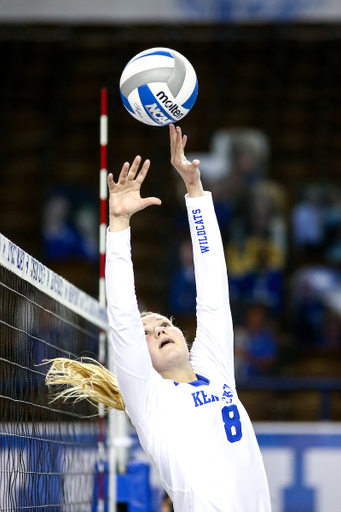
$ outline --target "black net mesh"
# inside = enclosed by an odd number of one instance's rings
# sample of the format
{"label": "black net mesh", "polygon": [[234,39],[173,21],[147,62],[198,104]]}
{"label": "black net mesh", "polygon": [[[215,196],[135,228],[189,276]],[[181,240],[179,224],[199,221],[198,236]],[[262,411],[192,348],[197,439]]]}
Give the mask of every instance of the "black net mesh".
{"label": "black net mesh", "polygon": [[98,425],[97,410],[85,401],[76,404],[52,402],[45,385],[45,377],[48,367],[40,364],[45,360],[57,357],[71,357],[89,356],[97,359],[99,334],[99,327],[69,309],[0,265],[0,484],[0,511],[54,510],[59,511],[96,511],[96,467],[98,452]]}

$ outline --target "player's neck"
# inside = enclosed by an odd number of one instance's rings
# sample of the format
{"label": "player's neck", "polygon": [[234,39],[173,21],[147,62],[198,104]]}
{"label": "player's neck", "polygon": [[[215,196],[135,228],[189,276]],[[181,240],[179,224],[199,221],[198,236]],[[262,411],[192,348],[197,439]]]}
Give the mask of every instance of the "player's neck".
{"label": "player's neck", "polygon": [[184,367],[175,369],[173,369],[164,371],[161,375],[163,378],[172,380],[179,383],[188,383],[197,380],[197,377],[194,371],[190,365],[191,364],[189,364]]}

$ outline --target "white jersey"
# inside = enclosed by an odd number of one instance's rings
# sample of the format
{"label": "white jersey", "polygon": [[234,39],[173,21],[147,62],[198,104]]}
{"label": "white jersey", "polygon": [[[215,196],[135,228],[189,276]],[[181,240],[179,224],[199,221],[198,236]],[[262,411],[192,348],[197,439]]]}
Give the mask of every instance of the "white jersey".
{"label": "white jersey", "polygon": [[163,378],[153,369],[135,296],[134,278],[130,252],[130,230],[108,234],[107,265],[106,273],[109,319],[115,359],[115,371],[127,411],[136,429],[141,445],[157,467],[161,479],[166,490],[172,498],[175,512],[271,512],[268,485],[261,455],[251,422],[236,392],[234,376],[233,345],[233,329],[229,301],[227,275],[223,247],[210,192],[204,196],[186,199],[193,246],[197,293],[197,333],[190,355],[190,362],[199,380],[189,383],[178,383]]}

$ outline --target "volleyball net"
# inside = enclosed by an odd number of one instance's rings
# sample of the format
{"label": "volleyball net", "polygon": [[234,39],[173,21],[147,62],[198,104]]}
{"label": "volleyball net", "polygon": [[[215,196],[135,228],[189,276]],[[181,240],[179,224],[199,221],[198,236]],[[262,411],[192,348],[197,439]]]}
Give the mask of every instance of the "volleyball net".
{"label": "volleyball net", "polygon": [[0,511],[37,511],[42,510],[74,512],[107,510],[106,496],[102,495],[101,506],[98,506],[99,493],[98,474],[102,472],[102,479],[106,478],[103,460],[99,460],[99,423],[96,408],[85,401],[75,403],[52,402],[45,385],[45,376],[50,365],[40,365],[43,361],[58,357],[78,358],[85,357],[98,358],[100,332],[107,331],[107,317],[105,309],[95,300],[47,268],[0,234],[0,467]]}

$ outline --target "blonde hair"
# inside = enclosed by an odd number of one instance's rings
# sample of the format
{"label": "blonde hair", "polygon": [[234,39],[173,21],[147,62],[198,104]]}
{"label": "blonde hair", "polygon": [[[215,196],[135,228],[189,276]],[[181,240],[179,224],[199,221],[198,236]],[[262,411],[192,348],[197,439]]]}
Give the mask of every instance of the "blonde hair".
{"label": "blonde hair", "polygon": [[[141,319],[151,315],[157,315],[160,313],[157,313],[151,310],[143,310],[145,311],[141,312],[140,317]],[[159,316],[165,316],[163,315],[159,314],[161,315]]]}
{"label": "blonde hair", "polygon": [[88,358],[83,358],[80,360],[73,360],[65,358],[57,358],[47,362],[52,364],[46,376],[46,384],[50,389],[55,386],[61,386],[65,389],[53,391],[54,397],[52,401],[60,399],[64,400],[71,399],[75,402],[85,399],[94,405],[103,404],[109,410],[113,408],[119,410],[125,411],[125,405],[117,383],[116,376],[94,359]]}

